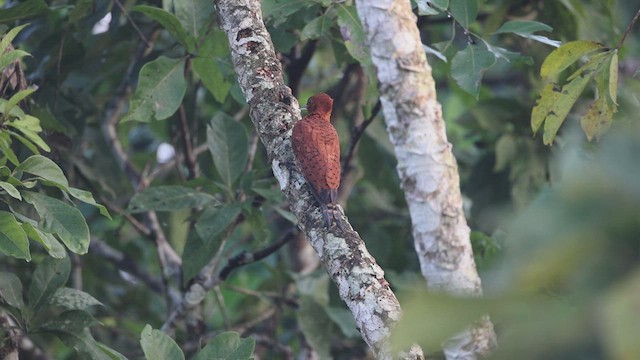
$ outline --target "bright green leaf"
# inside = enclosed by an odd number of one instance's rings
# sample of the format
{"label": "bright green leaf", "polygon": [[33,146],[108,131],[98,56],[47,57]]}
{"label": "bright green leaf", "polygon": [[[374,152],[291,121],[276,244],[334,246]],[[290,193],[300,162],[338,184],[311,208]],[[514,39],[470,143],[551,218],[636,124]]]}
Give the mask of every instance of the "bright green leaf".
{"label": "bright green leaf", "polygon": [[31,260],[31,256],[29,250],[29,245],[27,237],[24,231],[12,213],[5,211],[0,211],[0,252],[1,252],[19,259]]}
{"label": "bright green leaf", "polygon": [[465,28],[468,28],[470,24],[474,21],[477,15],[478,9],[478,0],[450,0],[449,10],[454,19],[458,22]]}
{"label": "bright green leaf", "polygon": [[54,235],[44,232],[39,229],[33,224],[29,222],[23,222],[22,227],[28,237],[33,240],[39,243],[43,246],[50,256],[54,258],[60,259],[65,258],[67,254],[65,249],[63,245],[56,239]]}
{"label": "bright green leaf", "polygon": [[189,188],[181,186],[156,186],[145,189],[143,192],[134,195],[129,204],[128,211],[132,213],[147,211],[173,211],[183,209],[189,209],[203,206],[209,203],[215,202],[215,198],[209,194],[205,193]]}
{"label": "bright green leaf", "polygon": [[[24,25],[17,26],[8,31],[7,33],[2,36],[1,35],[0,44],[0,54],[2,54],[2,56],[6,55],[5,51],[12,42],[19,32],[23,30],[26,27],[30,25],[28,24],[22,24]],[[5,12],[8,9],[4,9]],[[0,67],[1,70],[3,68],[1,67]]]}
{"label": "bright green leaf", "polygon": [[243,171],[247,161],[247,152],[248,142],[246,130],[242,124],[235,121],[232,117],[220,112],[214,116],[207,128],[207,142],[217,170],[228,189],[231,189],[233,183]]}
{"label": "bright green leaf", "polygon": [[579,40],[564,44],[550,53],[544,61],[542,65],[540,74],[544,78],[550,78],[555,76],[582,57],[594,51],[604,49],[604,45],[591,41]]}
{"label": "bright green leaf", "polygon": [[24,306],[23,293],[23,289],[22,284],[20,280],[17,276],[12,273],[8,272],[0,272],[0,298],[9,305],[15,308],[22,310]]}
{"label": "bright green leaf", "polygon": [[453,57],[451,65],[451,74],[461,88],[477,98],[479,93],[481,79],[485,71],[496,63],[496,58],[494,54],[487,50],[470,44],[464,50],[460,51]]}
{"label": "bright green leaf", "polygon": [[176,360],[185,359],[184,354],[172,338],[161,331],[154,329],[152,329],[150,325],[146,325],[141,334],[141,338],[140,342],[145,355],[148,360]]}
{"label": "bright green leaf", "polygon": [[593,77],[595,73],[592,72],[578,77],[563,86],[561,91],[557,95],[554,102],[546,116],[544,122],[544,126],[543,143],[547,145],[551,145],[560,127],[566,118],[573,105],[588,83]]}
{"label": "bright green leaf", "polygon": [[18,91],[18,92],[11,96],[11,98],[6,102],[4,106],[5,117],[6,119],[6,112],[10,112],[17,104],[29,95],[36,91],[38,87],[31,87],[26,89]]}
{"label": "bright green leaf", "polygon": [[[23,110],[19,107],[12,106],[10,107],[7,105],[9,104],[8,100],[7,100],[0,98],[0,113],[3,114],[7,114],[12,117],[20,119],[24,119],[26,115]],[[10,110],[5,110],[8,109]]]}
{"label": "bright green leaf", "polygon": [[154,118],[158,120],[166,119],[175,113],[181,104],[186,91],[186,81],[184,77],[184,67],[185,63],[184,59],[172,59],[162,56],[157,59],[146,64],[141,69],[137,88],[130,105],[129,111],[122,121],[129,121],[133,120],[145,122],[149,122]]}
{"label": "bright green leaf", "polygon": [[8,132],[0,132],[0,152],[13,164],[17,166],[21,163],[20,162],[11,147],[12,142],[10,136]]}
{"label": "bright green leaf", "polygon": [[312,20],[305,25],[301,32],[300,37],[300,41],[303,41],[311,39],[318,39],[324,37],[327,33],[333,24],[332,20],[327,14],[323,14]]}
{"label": "bright green leaf", "polygon": [[47,157],[39,155],[33,155],[28,158],[15,169],[16,173],[22,172],[34,175],[59,185],[64,189],[68,188],[69,184],[67,179],[63,172],[57,164]]}
{"label": "bright green leaf", "polygon": [[100,214],[111,220],[111,217],[106,207],[96,202],[91,192],[71,187],[68,188],[68,193],[75,198],[81,201],[94,206],[99,210]]}
{"label": "bright green leaf", "polygon": [[26,115],[22,118],[7,123],[7,125],[12,127],[22,132],[27,139],[32,142],[45,151],[49,152],[50,148],[46,142],[41,138],[39,134],[42,130],[39,119],[30,115]]}
{"label": "bright green leaf", "polygon": [[60,259],[56,259],[49,257],[45,257],[41,263],[35,269],[28,291],[29,307],[34,315],[43,307],[48,305],[51,297],[55,292],[67,282],[70,272],[71,267],[69,258]]}
{"label": "bright green leaf", "polygon": [[0,188],[1,188],[5,191],[12,197],[19,200],[23,200],[18,190],[11,184],[7,182],[1,181],[0,182]]}
{"label": "bright green leaf", "polygon": [[10,64],[14,63],[17,60],[21,58],[26,56],[30,56],[30,54],[22,50],[12,50],[0,56],[0,69],[4,68]]}
{"label": "bright green leaf", "polygon": [[580,124],[588,139],[590,141],[594,139],[598,139],[601,135],[608,131],[613,120],[613,110],[609,107],[605,96],[603,94],[596,100],[592,102],[587,112],[580,120]]}
{"label": "bright green leaf", "polygon": [[179,42],[190,52],[195,51],[195,40],[193,36],[187,33],[187,32],[175,15],[162,9],[156,7],[145,5],[136,5],[130,11],[139,11],[150,17],[159,23],[164,28]]}
{"label": "bright green leaf", "polygon": [[39,193],[31,192],[24,192],[23,195],[26,201],[34,206],[40,216],[43,230],[48,232],[57,234],[60,239],[66,246],[71,251],[78,254],[85,254],[88,249],[90,240],[89,235],[89,229],[85,220],[80,211],[76,208],[62,201]]}
{"label": "bright green leaf", "polygon": [[62,287],[57,289],[50,301],[50,304],[54,306],[61,306],[68,309],[81,310],[86,310],[89,306],[102,305],[102,303],[89,294],[83,291],[77,289],[65,287]]}
{"label": "bright green leaf", "polygon": [[219,360],[251,360],[255,344],[255,340],[251,338],[241,338],[237,332],[223,332],[212,339],[201,351],[197,353],[193,360],[208,360],[212,359]]}

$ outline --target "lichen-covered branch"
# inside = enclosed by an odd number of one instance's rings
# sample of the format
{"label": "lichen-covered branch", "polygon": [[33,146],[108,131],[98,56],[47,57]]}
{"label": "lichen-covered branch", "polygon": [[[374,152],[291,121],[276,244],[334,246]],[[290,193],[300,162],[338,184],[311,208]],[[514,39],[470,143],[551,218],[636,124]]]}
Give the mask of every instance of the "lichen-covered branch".
{"label": "lichen-covered branch", "polygon": [[[481,282],[477,272],[470,242],[470,231],[464,215],[457,165],[446,137],[445,128],[440,105],[436,99],[435,84],[421,42],[414,15],[409,0],[356,0],[356,5],[370,49],[373,63],[376,67],[381,101],[388,132],[395,149],[398,162],[397,169],[409,208],[412,221],[415,248],[429,289],[464,295],[482,295]],[[481,325],[462,334],[445,345],[445,353],[449,359],[472,359],[489,351],[495,341],[495,336],[491,323],[486,319]]]}
{"label": "lichen-covered branch", "polygon": [[366,249],[363,241],[348,223],[343,215],[343,222],[347,230],[343,232],[334,226],[329,232],[324,226],[320,210],[303,176],[295,166],[290,140],[292,125],[301,118],[298,103],[284,83],[281,65],[277,59],[270,36],[263,23],[259,0],[217,0],[215,3],[221,25],[227,35],[235,68],[240,86],[250,106],[250,116],[262,142],[266,148],[274,173],[294,215],[299,219],[299,225],[320,257],[330,276],[337,286],[341,297],[349,307],[364,339],[379,359],[391,358],[388,341],[392,324],[400,318],[400,305],[384,277],[383,271]]}

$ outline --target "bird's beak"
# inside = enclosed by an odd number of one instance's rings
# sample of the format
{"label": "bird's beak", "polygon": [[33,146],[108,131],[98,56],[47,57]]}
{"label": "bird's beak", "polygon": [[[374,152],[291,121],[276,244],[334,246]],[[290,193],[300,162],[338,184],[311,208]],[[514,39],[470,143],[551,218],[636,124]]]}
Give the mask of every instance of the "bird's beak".
{"label": "bird's beak", "polygon": [[301,113],[303,111],[307,111],[307,107],[305,106],[301,107],[300,106]]}

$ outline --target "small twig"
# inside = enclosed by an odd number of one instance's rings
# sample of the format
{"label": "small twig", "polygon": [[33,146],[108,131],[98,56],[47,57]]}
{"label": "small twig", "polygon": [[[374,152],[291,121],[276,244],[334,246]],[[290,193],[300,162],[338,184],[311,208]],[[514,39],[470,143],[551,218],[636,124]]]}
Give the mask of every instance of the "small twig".
{"label": "small twig", "polygon": [[295,231],[289,231],[279,240],[262,249],[252,253],[250,252],[243,252],[229,259],[227,264],[220,272],[218,276],[222,281],[226,280],[227,278],[234,269],[256,262],[270,255],[275,252],[287,243],[293,239],[295,235]]}
{"label": "small twig", "polygon": [[297,300],[293,298],[288,298],[280,294],[273,292],[262,292],[244,288],[225,283],[223,283],[224,288],[238,293],[263,299],[267,298],[268,300],[276,303],[280,303],[285,304],[293,308],[298,308],[299,304]]}
{"label": "small twig", "polygon": [[186,112],[183,104],[181,104],[179,108],[180,132],[182,139],[183,148],[185,160],[187,165],[188,173],[188,179],[196,179],[199,175],[199,169],[196,156],[193,151],[193,147],[190,132],[188,126]]}
{"label": "small twig", "polygon": [[225,326],[226,329],[230,329],[231,325],[223,295],[221,291],[219,286],[215,286],[213,290],[214,290],[216,300],[222,316]]}
{"label": "small twig", "polygon": [[292,360],[295,358],[293,349],[289,347],[274,340],[272,336],[259,335],[255,334],[251,336],[255,339],[257,343],[265,345],[271,348],[276,351],[283,353],[283,359],[288,360]]}
{"label": "small twig", "polygon": [[640,17],[640,8],[638,11],[632,19],[629,25],[625,31],[618,44],[617,49],[621,48],[626,38],[637,21]]}
{"label": "small twig", "polygon": [[152,46],[145,36],[139,28],[136,23],[130,16],[129,13],[124,7],[119,0],[115,0],[115,3],[131,24],[134,29],[138,34],[140,38],[145,44],[147,48],[151,48]]}
{"label": "small twig", "polygon": [[379,99],[373,108],[369,118],[368,118],[358,126],[354,127],[351,136],[350,145],[344,160],[342,172],[344,177],[351,169],[351,164],[353,160],[355,150],[358,143],[366,129],[378,114],[381,108],[381,103]]}

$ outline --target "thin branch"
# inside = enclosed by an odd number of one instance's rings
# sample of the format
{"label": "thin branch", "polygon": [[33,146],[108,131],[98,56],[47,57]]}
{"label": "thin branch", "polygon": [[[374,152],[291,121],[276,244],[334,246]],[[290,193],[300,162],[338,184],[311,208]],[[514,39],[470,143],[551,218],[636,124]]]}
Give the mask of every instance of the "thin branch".
{"label": "thin branch", "polygon": [[625,31],[618,44],[617,49],[621,48],[626,38],[637,21],[640,17],[640,8],[638,11],[632,19],[629,25]]}
{"label": "thin branch", "polygon": [[295,46],[287,57],[289,61],[286,65],[286,70],[288,77],[288,82],[293,95],[297,97],[300,81],[308,65],[316,50],[317,40],[310,40],[303,48],[299,56],[296,57],[297,49]]}
{"label": "thin branch", "polygon": [[238,293],[263,299],[267,298],[269,301],[274,302],[280,304],[284,304],[293,308],[296,309],[300,306],[296,299],[287,297],[275,292],[257,291],[253,290],[232,285],[227,283],[223,283],[224,288]]}
{"label": "thin branch", "polygon": [[190,132],[188,126],[186,112],[183,104],[181,104],[179,108],[180,132],[182,139],[183,149],[189,175],[188,174],[188,179],[196,179],[199,175],[199,169],[196,155],[193,151],[193,147]]}
{"label": "thin branch", "polygon": [[149,42],[145,36],[139,28],[134,20],[131,18],[129,13],[124,7],[119,0],[115,0],[116,5],[117,5],[120,10],[131,24],[134,29],[137,33],[140,38],[145,44],[147,48],[151,48],[152,46],[151,42]]}
{"label": "thin branch", "polygon": [[222,281],[226,280],[232,271],[240,267],[259,261],[268,256],[274,253],[294,238],[296,233],[295,231],[288,231],[282,238],[266,247],[255,252],[243,252],[229,259],[227,264],[220,272],[218,276]]}
{"label": "thin branch", "polygon": [[349,148],[345,157],[343,164],[342,173],[345,177],[352,169],[351,163],[352,163],[356,147],[360,140],[366,129],[372,122],[375,118],[379,112],[381,108],[381,103],[379,99],[373,108],[369,118],[368,118],[363,122],[359,125],[354,127],[351,136]]}

